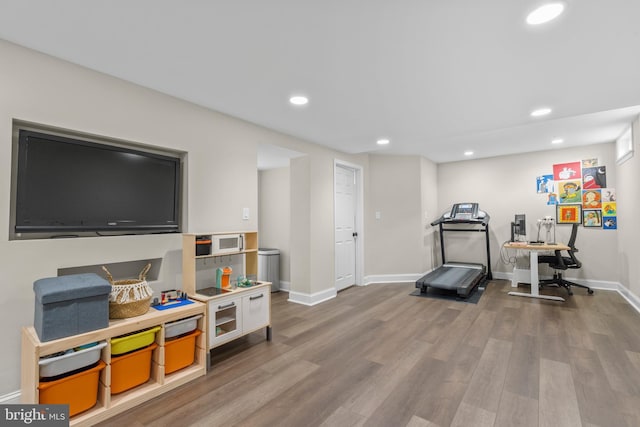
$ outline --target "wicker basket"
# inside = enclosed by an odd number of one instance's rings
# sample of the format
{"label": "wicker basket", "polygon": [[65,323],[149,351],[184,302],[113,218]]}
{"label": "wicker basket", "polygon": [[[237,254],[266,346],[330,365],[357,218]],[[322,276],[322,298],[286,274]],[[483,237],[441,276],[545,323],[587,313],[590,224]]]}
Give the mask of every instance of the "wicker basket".
{"label": "wicker basket", "polygon": [[113,280],[111,273],[103,266],[102,268],[106,273],[108,281],[111,283],[112,287],[109,298],[109,319],[120,319],[138,316],[146,313],[149,309],[153,291],[149,286],[146,280],[146,276],[151,266],[149,262],[140,273],[138,279]]}

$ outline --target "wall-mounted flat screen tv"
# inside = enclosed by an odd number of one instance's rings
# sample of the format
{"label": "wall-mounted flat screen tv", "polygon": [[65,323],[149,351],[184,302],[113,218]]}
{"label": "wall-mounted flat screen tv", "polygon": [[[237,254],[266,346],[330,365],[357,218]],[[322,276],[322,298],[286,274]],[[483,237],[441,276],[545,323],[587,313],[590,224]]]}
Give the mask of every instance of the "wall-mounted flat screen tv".
{"label": "wall-mounted flat screen tv", "polygon": [[147,233],[180,231],[181,159],[116,145],[105,144],[20,129],[18,137],[15,194],[15,234],[45,232],[72,235],[76,232],[94,232],[99,235],[103,232],[138,232]]}

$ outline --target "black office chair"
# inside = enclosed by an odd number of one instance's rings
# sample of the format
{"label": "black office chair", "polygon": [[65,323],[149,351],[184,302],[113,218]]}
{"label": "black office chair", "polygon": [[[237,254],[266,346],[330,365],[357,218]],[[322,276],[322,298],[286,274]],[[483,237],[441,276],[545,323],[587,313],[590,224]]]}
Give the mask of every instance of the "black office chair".
{"label": "black office chair", "polygon": [[575,241],[577,236],[578,224],[573,224],[569,241],[566,245],[570,248],[567,252],[569,256],[562,256],[562,251],[558,250],[554,251],[556,255],[543,255],[538,257],[538,264],[547,264],[555,270],[552,279],[539,280],[539,284],[542,285],[554,284],[566,288],[569,295],[573,295],[571,287],[575,286],[587,289],[589,294],[595,293],[590,287],[565,280],[562,276],[562,271],[569,269],[577,269],[581,268],[581,262],[576,258],[575,253],[579,251],[575,246]]}

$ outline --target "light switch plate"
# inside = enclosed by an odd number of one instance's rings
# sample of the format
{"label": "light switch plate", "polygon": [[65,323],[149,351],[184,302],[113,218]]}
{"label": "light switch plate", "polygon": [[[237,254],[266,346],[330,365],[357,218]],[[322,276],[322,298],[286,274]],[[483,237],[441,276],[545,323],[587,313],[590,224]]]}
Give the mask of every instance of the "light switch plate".
{"label": "light switch plate", "polygon": [[244,209],[243,207],[242,219],[245,220],[249,220],[249,208],[245,207]]}

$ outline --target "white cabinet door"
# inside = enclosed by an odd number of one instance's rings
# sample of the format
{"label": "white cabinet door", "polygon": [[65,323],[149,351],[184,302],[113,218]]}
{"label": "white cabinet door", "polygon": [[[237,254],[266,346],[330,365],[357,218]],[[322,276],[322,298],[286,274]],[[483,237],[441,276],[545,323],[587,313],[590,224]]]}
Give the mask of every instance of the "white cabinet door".
{"label": "white cabinet door", "polygon": [[209,348],[212,348],[242,335],[242,300],[239,296],[234,298],[225,298],[209,301]]}
{"label": "white cabinet door", "polygon": [[270,324],[270,288],[267,287],[243,296],[242,301],[243,333],[246,334],[267,326]]}

